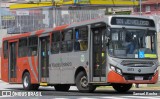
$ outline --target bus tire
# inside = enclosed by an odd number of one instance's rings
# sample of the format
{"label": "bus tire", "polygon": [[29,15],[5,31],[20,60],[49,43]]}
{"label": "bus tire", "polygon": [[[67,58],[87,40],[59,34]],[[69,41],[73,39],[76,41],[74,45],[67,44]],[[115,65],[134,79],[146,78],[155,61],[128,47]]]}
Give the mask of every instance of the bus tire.
{"label": "bus tire", "polygon": [[114,83],[113,85],[112,83],[112,86],[116,91],[121,93],[126,92],[129,90],[130,90],[130,89],[132,86],[132,84],[118,84]]}
{"label": "bus tire", "polygon": [[70,87],[70,85],[68,84],[56,84],[58,85],[54,85],[56,91],[68,91]]}
{"label": "bus tire", "polygon": [[87,76],[85,72],[79,72],[77,76],[76,77],[76,81],[75,79],[76,85],[77,87],[80,92],[87,93],[93,92],[96,88],[96,86],[90,85],[89,86]]}
{"label": "bus tire", "polygon": [[23,76],[23,83],[22,81],[24,90],[32,90],[33,87],[32,87],[30,75],[28,72],[25,72]]}

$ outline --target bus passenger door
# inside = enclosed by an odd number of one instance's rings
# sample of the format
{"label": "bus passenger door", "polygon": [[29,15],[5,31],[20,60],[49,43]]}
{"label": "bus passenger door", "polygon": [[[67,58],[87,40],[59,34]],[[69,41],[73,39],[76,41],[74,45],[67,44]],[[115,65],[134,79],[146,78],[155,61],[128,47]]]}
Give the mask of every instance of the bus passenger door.
{"label": "bus passenger door", "polygon": [[39,59],[40,67],[40,74],[39,72],[40,76],[40,82],[48,82],[49,74],[49,38],[50,40],[49,36],[45,36],[47,37],[41,37],[40,40],[40,59],[39,57],[40,61]]}
{"label": "bus passenger door", "polygon": [[105,32],[104,32],[106,28],[104,24],[100,24],[103,25],[98,27],[92,26],[91,27],[91,34],[92,32],[91,36],[92,40],[91,38],[91,50],[90,54],[91,58],[91,64],[92,68],[91,66],[92,70],[91,68],[92,71],[91,72],[92,76],[90,77],[94,77],[92,79],[93,82],[105,82],[106,80],[106,45],[104,41],[105,37],[104,34],[105,36]]}
{"label": "bus passenger door", "polygon": [[12,83],[16,82],[17,72],[16,74],[17,70],[17,65],[16,67],[17,63],[17,42],[12,42],[10,43],[9,44],[9,49],[10,47],[9,52],[9,82]]}

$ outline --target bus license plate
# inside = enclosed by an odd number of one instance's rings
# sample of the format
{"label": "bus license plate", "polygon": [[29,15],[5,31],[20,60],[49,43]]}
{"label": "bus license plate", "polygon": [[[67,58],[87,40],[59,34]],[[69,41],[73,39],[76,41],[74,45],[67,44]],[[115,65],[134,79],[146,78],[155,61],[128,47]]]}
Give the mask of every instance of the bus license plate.
{"label": "bus license plate", "polygon": [[135,80],[143,80],[143,77],[139,76],[137,76],[136,75]]}

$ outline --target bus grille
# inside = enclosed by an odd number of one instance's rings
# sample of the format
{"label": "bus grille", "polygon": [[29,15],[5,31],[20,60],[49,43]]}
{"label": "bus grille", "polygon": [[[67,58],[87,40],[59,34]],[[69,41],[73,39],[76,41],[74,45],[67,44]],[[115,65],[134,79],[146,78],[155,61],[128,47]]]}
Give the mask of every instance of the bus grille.
{"label": "bus grille", "polygon": [[135,61],[125,60],[120,63],[124,66],[140,67],[146,67],[144,66],[149,67],[150,67],[154,65],[154,62],[150,61]]}
{"label": "bus grille", "polygon": [[151,80],[153,75],[153,73],[149,74],[131,74],[123,73],[124,78],[127,80],[135,80],[136,75],[137,76],[139,76],[143,77],[143,80]]}

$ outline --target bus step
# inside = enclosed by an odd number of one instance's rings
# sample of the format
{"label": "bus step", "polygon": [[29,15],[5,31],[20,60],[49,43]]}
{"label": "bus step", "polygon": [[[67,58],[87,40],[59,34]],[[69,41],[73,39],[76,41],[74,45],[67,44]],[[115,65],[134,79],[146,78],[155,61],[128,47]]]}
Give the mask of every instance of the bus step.
{"label": "bus step", "polygon": [[40,86],[48,86],[48,83],[40,83]]}

